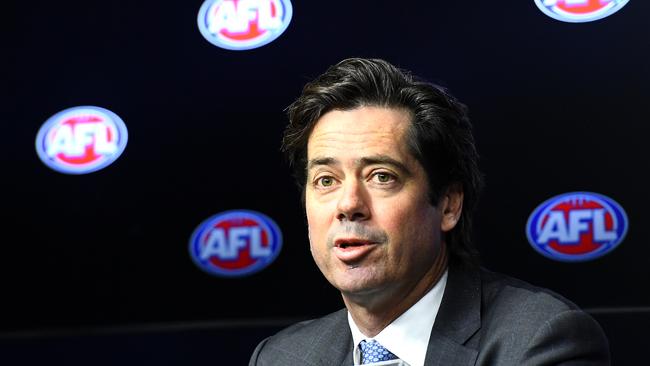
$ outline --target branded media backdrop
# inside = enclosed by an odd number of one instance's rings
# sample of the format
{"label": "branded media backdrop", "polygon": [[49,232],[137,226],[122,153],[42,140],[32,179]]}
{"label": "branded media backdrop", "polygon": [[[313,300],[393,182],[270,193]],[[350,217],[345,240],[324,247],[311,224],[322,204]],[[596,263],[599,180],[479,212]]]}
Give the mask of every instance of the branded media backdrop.
{"label": "branded media backdrop", "polygon": [[[196,24],[202,1],[150,2],[110,1],[12,2],[5,17],[8,30],[3,77],[7,94],[4,100],[0,226],[3,234],[0,262],[3,295],[0,330],[5,335],[34,331],[213,321],[261,321],[311,318],[342,307],[339,296],[321,276],[310,257],[302,207],[291,175],[278,150],[286,121],[284,109],[300,93],[302,85],[344,57],[380,57],[446,87],[469,107],[487,184],[476,220],[476,241],[486,267],[553,289],[598,315],[650,307],[649,236],[645,221],[648,207],[646,168],[650,165],[648,109],[650,94],[650,45],[648,41],[650,6],[646,1],[631,1],[614,15],[593,22],[568,24],[545,15],[532,0],[511,2],[460,2],[294,1],[291,23],[278,38],[260,48],[242,51],[219,48],[204,39]],[[553,196],[575,191],[603,194],[619,204],[630,219],[626,237],[616,249],[598,259],[564,263],[541,255],[527,242],[526,222],[537,206]],[[42,163],[33,145],[40,127],[55,113],[74,106],[99,106],[119,115],[128,129],[128,144],[115,163],[89,174],[73,175],[56,172]],[[283,234],[281,251],[269,266],[247,277],[223,279],[200,269],[190,257],[188,243],[197,226],[215,214],[236,209],[259,212],[273,219]]]}

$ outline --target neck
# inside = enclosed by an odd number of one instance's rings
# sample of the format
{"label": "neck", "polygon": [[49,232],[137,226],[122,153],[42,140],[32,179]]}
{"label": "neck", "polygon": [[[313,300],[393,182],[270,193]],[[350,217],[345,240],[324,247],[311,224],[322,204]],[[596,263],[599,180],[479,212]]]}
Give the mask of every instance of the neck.
{"label": "neck", "polygon": [[427,273],[414,283],[403,285],[398,285],[380,290],[375,293],[358,296],[342,293],[345,305],[360,331],[367,337],[374,337],[416,303],[432,289],[442,276],[447,267],[447,255],[444,243],[439,254],[432,266]]}

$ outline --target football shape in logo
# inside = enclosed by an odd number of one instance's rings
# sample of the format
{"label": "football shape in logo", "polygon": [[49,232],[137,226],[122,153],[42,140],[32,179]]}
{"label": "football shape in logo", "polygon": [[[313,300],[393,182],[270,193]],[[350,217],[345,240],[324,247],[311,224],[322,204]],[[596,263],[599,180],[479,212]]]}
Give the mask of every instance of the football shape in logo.
{"label": "football shape in logo", "polygon": [[535,0],[536,5],[547,15],[555,19],[566,22],[574,22],[572,23],[594,21],[608,16],[620,10],[630,0]]}
{"label": "football shape in logo", "polygon": [[197,266],[209,274],[227,277],[236,277],[250,275],[263,269],[272,263],[278,255],[282,246],[282,236],[280,230],[274,221],[265,215],[257,212],[245,210],[234,210],[220,213],[209,218],[200,224],[191,236],[189,247],[191,257]]}
{"label": "football shape in logo", "polygon": [[200,8],[197,19],[199,30],[206,40],[219,47],[232,50],[246,50],[264,46],[277,38],[287,29],[292,17],[292,5],[290,0],[206,0]]}
{"label": "football shape in logo", "polygon": [[608,197],[598,194],[587,192],[571,192],[554,197],[546,201],[536,208],[529,218],[526,227],[526,232],[529,242],[536,251],[551,259],[570,262],[591,260],[602,256],[614,250],[622,241],[627,233],[628,225],[627,215],[620,205]]}
{"label": "football shape in logo", "polygon": [[117,159],[126,147],[128,136],[126,127],[122,119],[112,112],[103,108],[92,106],[81,106],[67,109],[60,112],[51,117],[43,124],[38,132],[36,140],[36,148],[39,158],[49,167],[60,172],[70,174],[83,174],[93,172],[108,166]]}

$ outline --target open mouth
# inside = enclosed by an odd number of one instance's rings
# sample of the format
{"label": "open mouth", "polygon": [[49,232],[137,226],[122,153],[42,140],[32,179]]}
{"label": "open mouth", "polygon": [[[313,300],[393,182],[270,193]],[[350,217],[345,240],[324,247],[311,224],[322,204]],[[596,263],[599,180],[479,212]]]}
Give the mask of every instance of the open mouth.
{"label": "open mouth", "polygon": [[354,247],[359,247],[374,244],[371,242],[366,240],[358,239],[340,239],[335,241],[335,246],[341,249],[346,249]]}
{"label": "open mouth", "polygon": [[376,248],[377,243],[361,239],[355,239],[343,238],[335,241],[334,252],[338,259],[347,264],[357,263],[362,260]]}
{"label": "open mouth", "polygon": [[358,246],[367,245],[363,243],[351,243],[345,242],[338,245],[340,248],[345,249],[349,247],[354,247]]}

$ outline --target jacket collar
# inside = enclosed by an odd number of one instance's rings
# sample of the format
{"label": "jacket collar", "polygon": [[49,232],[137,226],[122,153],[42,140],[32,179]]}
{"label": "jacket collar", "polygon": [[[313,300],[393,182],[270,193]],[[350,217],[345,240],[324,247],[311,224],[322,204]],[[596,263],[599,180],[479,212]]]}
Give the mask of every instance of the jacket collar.
{"label": "jacket collar", "polygon": [[[479,330],[481,322],[481,283],[478,269],[468,267],[450,266],[448,280],[438,314],[432,330],[426,355],[425,362],[426,366],[469,365],[473,365],[479,352],[465,345],[468,340]],[[343,309],[329,316],[333,325],[323,329],[323,333],[318,338],[328,340],[325,352],[318,352],[320,356],[319,364],[348,366],[353,364],[352,354],[353,348],[352,337],[347,320],[347,310]]]}
{"label": "jacket collar", "polygon": [[440,308],[433,327],[425,361],[425,365],[470,365],[475,363],[478,351],[466,346],[466,342],[479,330],[481,322],[481,288],[480,275],[478,269],[470,267],[450,266],[448,280]]}
{"label": "jacket collar", "polygon": [[[317,360],[316,364],[324,366],[348,366],[353,365],[353,357],[352,359],[353,345],[352,337],[347,318],[347,309],[344,308],[328,316],[324,319],[328,324],[320,328],[320,333],[316,335],[317,339],[312,342],[314,347],[313,351],[313,355]],[[311,359],[311,357],[306,358]]]}

